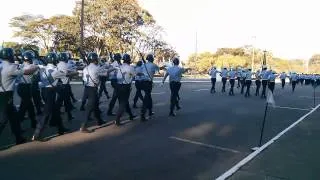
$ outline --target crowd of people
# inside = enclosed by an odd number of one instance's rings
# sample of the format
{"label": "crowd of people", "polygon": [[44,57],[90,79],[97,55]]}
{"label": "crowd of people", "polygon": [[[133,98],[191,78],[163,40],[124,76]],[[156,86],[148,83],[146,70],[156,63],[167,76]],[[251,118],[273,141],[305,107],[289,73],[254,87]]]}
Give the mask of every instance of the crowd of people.
{"label": "crowd of people", "polygon": [[241,88],[241,95],[246,90],[244,97],[251,97],[250,91],[251,85],[254,79],[256,86],[255,96],[259,96],[260,92],[261,84],[262,86],[261,98],[266,98],[266,92],[267,86],[273,94],[273,90],[274,92],[276,78],[280,78],[281,82],[282,89],[284,89],[286,82],[287,77],[292,87],[292,92],[294,92],[297,84],[306,85],[311,85],[314,87],[320,85],[320,74],[299,74],[295,72],[291,72],[287,74],[283,72],[279,74],[272,70],[268,70],[267,66],[263,65],[262,70],[258,70],[253,73],[251,68],[245,69],[240,67],[236,69],[232,68],[228,69],[225,67],[220,70],[219,72],[215,66],[210,69],[208,73],[211,77],[211,81],[212,85],[210,93],[215,93],[216,91],[215,85],[217,79],[217,75],[220,75],[222,79],[222,88],[221,92],[226,92],[226,85],[228,78],[230,85],[229,95],[234,97],[234,87],[237,79],[237,88]]}
{"label": "crowd of people", "polygon": [[[21,124],[27,112],[31,125],[34,130],[31,140],[39,140],[46,126],[56,127],[59,136],[69,131],[65,126],[61,114],[61,110],[63,106],[68,116],[68,122],[73,120],[72,110],[75,108],[72,103],[76,101],[73,95],[70,80],[78,74],[71,57],[70,53],[66,52],[57,53],[51,52],[47,54],[44,65],[39,65],[32,50],[23,52],[21,62],[16,58],[13,49],[9,48],[0,49],[0,136],[9,121],[12,133],[16,136],[16,144],[21,144],[28,141],[22,136]],[[87,64],[83,71],[83,79],[84,90],[80,110],[85,112],[85,116],[81,123],[80,132],[85,133],[90,133],[93,131],[87,128],[87,124],[93,113],[93,118],[97,123],[97,125],[102,125],[106,123],[102,119],[99,107],[99,100],[104,91],[108,99],[111,98],[107,112],[107,116],[114,116],[114,123],[117,127],[121,125],[120,119],[125,111],[129,114],[129,119],[132,120],[137,116],[132,113],[129,103],[129,98],[132,88],[132,82],[135,81],[136,93],[133,101],[133,108],[137,108],[137,102],[139,98],[142,102],[140,118],[142,122],[147,121],[146,113],[151,117],[154,113],[151,93],[153,86],[153,79],[156,72],[159,71],[159,67],[153,63],[155,57],[149,53],[144,61],[144,56],[141,56],[141,60],[133,67],[130,54],[110,54],[110,63],[99,58],[98,54],[94,52],[90,52],[85,57]],[[179,99],[179,92],[181,85],[181,79],[184,69],[179,66],[179,58],[174,57],[172,61],[174,66],[168,68],[163,79],[163,84],[168,76],[171,93],[171,102],[169,116],[175,116],[175,110],[180,110]],[[111,82],[113,89],[112,97],[110,97],[106,89],[105,85],[108,78]],[[14,104],[13,99],[16,91],[21,100],[18,110]],[[116,115],[113,111],[116,101],[120,102]]]}

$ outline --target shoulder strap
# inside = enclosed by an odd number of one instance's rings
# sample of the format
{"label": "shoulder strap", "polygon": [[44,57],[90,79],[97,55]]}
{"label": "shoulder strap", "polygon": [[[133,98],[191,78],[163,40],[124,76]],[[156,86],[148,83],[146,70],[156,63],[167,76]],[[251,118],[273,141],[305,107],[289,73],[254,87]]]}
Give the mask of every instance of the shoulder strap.
{"label": "shoulder strap", "polygon": [[94,81],[90,75],[90,73],[88,67],[86,67],[88,72],[89,77],[96,87],[99,87],[99,84]]}
{"label": "shoulder strap", "polygon": [[127,84],[129,84],[126,80],[123,73],[122,74],[121,66],[119,66],[119,69],[122,76],[123,81]]}
{"label": "shoulder strap", "polygon": [[[50,81],[49,77],[46,72],[46,69],[44,69],[44,73],[46,77],[46,78],[52,87],[57,87],[52,84],[54,83]],[[50,77],[53,79],[52,75],[49,73]]]}

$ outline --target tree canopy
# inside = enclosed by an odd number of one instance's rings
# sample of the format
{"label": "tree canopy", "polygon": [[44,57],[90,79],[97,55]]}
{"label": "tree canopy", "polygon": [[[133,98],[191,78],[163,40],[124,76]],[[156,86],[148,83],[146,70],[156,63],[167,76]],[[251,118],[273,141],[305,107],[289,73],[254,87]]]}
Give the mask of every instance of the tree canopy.
{"label": "tree canopy", "polygon": [[[151,13],[141,7],[136,0],[86,0],[84,8],[84,51],[94,51],[101,55],[106,55],[110,52],[130,53],[137,58],[137,50],[143,53],[154,52],[159,59],[167,58],[173,56],[176,52],[162,37],[163,31],[162,27],[157,24]],[[27,44],[36,45],[42,48],[47,52],[53,49],[58,51],[69,50],[77,54],[80,46],[80,25],[81,1],[78,0],[73,10],[73,15],[69,16],[61,15],[48,18],[38,15],[25,14],[11,19],[10,25],[15,31],[14,36],[19,37]]]}

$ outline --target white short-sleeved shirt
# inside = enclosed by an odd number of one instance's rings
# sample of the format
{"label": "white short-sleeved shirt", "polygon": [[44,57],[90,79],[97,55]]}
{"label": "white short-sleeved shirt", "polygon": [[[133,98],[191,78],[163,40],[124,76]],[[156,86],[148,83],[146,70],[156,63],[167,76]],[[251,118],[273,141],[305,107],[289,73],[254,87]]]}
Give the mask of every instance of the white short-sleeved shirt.
{"label": "white short-sleeved shirt", "polygon": [[23,69],[19,69],[19,66],[15,64],[7,62],[8,61],[3,61],[1,64],[0,68],[0,72],[1,78],[0,76],[1,83],[0,88],[0,92],[9,91],[14,91],[15,87],[15,84],[18,78],[22,76],[24,74],[24,70]]}
{"label": "white short-sleeved shirt", "polygon": [[135,72],[134,67],[133,67],[128,64],[125,63],[120,66],[118,71],[117,72],[117,80],[118,84],[131,84],[133,80],[133,79],[135,76]]}
{"label": "white short-sleeved shirt", "polygon": [[182,77],[183,71],[184,71],[183,68],[180,67],[176,65],[175,66],[169,67],[167,71],[167,73],[169,76],[169,81],[172,82],[180,82]]}
{"label": "white short-sleeved shirt", "polygon": [[100,66],[93,63],[90,63],[88,66],[83,69],[83,79],[85,86],[96,87],[100,84],[100,80],[99,76],[108,76],[108,70],[105,68]]}
{"label": "white short-sleeved shirt", "polygon": [[41,87],[51,87],[56,86],[59,80],[66,76],[66,73],[62,72],[64,71],[60,71],[52,64],[46,64],[48,65],[41,69],[40,70],[40,79],[41,79],[40,83],[39,83]]}
{"label": "white short-sleeved shirt", "polygon": [[217,69],[213,68],[212,68],[209,73],[209,74],[211,77],[212,78],[216,78],[218,72],[219,74],[219,71]]}
{"label": "white short-sleeved shirt", "polygon": [[145,78],[142,80],[149,81],[153,81],[154,74],[159,71],[159,67],[155,64],[151,62],[148,62],[142,65],[143,68],[142,69],[144,74],[143,78]]}

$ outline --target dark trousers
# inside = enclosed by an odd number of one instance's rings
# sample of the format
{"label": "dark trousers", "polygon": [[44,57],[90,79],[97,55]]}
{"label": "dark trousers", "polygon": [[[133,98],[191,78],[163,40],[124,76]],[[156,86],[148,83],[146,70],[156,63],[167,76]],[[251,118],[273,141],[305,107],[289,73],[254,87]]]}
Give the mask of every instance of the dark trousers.
{"label": "dark trousers", "polygon": [[170,113],[173,113],[175,107],[179,107],[179,102],[178,97],[179,91],[181,87],[181,83],[180,82],[176,82],[172,81],[173,82],[170,82],[171,98],[170,103],[171,101],[170,108]]}
{"label": "dark trousers", "polygon": [[302,84],[303,86],[304,80],[305,79],[300,79],[301,86]]}
{"label": "dark trousers", "polygon": [[72,109],[72,105],[70,97],[70,89],[67,84],[64,84],[60,87],[62,88],[57,88],[57,95],[58,93],[57,102],[57,108],[58,108],[60,112],[60,110],[63,104],[64,104],[65,110],[68,114],[69,121],[72,116],[71,113]]}
{"label": "dark trousers", "polygon": [[255,82],[256,86],[256,96],[259,96],[260,89],[261,85],[261,81],[260,80],[256,80]]}
{"label": "dark trousers", "polygon": [[76,100],[73,93],[72,88],[70,84],[67,84],[65,85],[69,93],[69,99],[70,97],[73,101],[77,101]]}
{"label": "dark trousers", "polygon": [[296,85],[296,81],[292,81],[292,92],[296,91],[295,90]]}
{"label": "dark trousers", "polygon": [[42,101],[42,99],[40,95],[40,90],[38,84],[32,84],[31,87],[32,98],[36,109],[37,113],[41,113],[42,112],[41,107],[43,106]]}
{"label": "dark trousers", "polygon": [[285,79],[281,79],[282,87],[282,89],[284,89],[285,83]]}
{"label": "dark trousers", "polygon": [[262,89],[263,87],[261,97],[266,97],[266,89],[268,84],[268,80],[262,80]]}
{"label": "dark trousers", "polygon": [[143,99],[143,105],[141,111],[141,115],[144,116],[146,112],[147,108],[149,110],[149,114],[153,113],[152,112],[153,105],[151,93],[152,91],[152,83],[153,85],[152,81],[142,81],[142,89],[145,93],[145,95]]}
{"label": "dark trousers", "polygon": [[237,88],[241,87],[240,86],[240,77],[237,77],[238,85],[237,83]]}
{"label": "dark trousers", "polygon": [[106,86],[106,79],[102,79],[100,82],[99,95],[100,98],[102,96],[102,92],[103,94],[104,92],[107,97],[108,99],[109,97],[109,96]]}
{"label": "dark trousers", "polygon": [[81,108],[85,108],[84,107],[86,103],[88,98],[88,89],[86,88],[84,88],[82,99],[81,102],[82,100],[81,104]]}
{"label": "dark trousers", "polygon": [[111,114],[113,110],[115,104],[118,98],[117,85],[117,81],[116,79],[112,79],[111,82],[111,86],[112,86],[114,90],[113,89],[113,94],[110,102],[109,105],[108,113]]}
{"label": "dark trousers", "polygon": [[39,136],[44,127],[48,122],[49,120],[50,126],[54,126],[58,128],[58,132],[62,131],[64,128],[59,108],[57,105],[56,100],[56,88],[48,87],[45,88],[42,88],[42,96],[45,102],[44,107],[44,114],[43,118],[38,121],[37,127],[35,131],[34,136]]}
{"label": "dark trousers", "polygon": [[118,84],[116,88],[117,90],[118,96],[119,106],[116,117],[116,122],[120,123],[120,119],[125,110],[129,115],[131,117],[133,116],[132,112],[130,108],[129,102],[129,98],[131,90],[131,84]]}
{"label": "dark trousers", "polygon": [[269,82],[268,87],[271,91],[273,94],[275,86],[275,82]]}
{"label": "dark trousers", "polygon": [[98,123],[102,121],[101,119],[99,107],[99,101],[98,92],[98,88],[96,87],[85,86],[85,87],[87,94],[88,100],[86,109],[85,116],[83,123],[81,124],[81,128],[86,128],[87,123],[89,120],[92,113],[94,114],[94,117],[97,122]]}
{"label": "dark trousers", "polygon": [[216,78],[211,78],[211,82],[212,86],[211,89],[211,93],[214,92],[215,92],[215,90]]}
{"label": "dark trousers", "polygon": [[142,88],[142,81],[135,81],[136,93],[134,97],[133,103],[134,101],[134,106],[136,106],[136,104],[139,98],[143,103]]}
{"label": "dark trousers", "polygon": [[15,135],[17,143],[22,138],[21,135],[21,128],[19,119],[17,115],[16,108],[14,107],[13,100],[13,91],[10,91],[6,92],[0,92],[0,136],[7,123],[9,120],[11,130],[14,135]]}
{"label": "dark trousers", "polygon": [[234,91],[235,79],[231,79],[229,80],[231,87],[230,88],[229,95],[234,95]]}
{"label": "dark trousers", "polygon": [[227,78],[223,77],[222,80],[223,85],[222,88],[222,92],[225,92],[225,87],[227,80]]}
{"label": "dark trousers", "polygon": [[19,83],[17,92],[21,99],[19,110],[19,114],[20,120],[24,120],[23,119],[27,111],[28,113],[28,117],[30,118],[31,122],[31,127],[35,128],[37,123],[35,116],[35,112],[34,105],[32,100],[31,85],[32,84],[20,84]]}
{"label": "dark trousers", "polygon": [[241,94],[245,93],[244,92],[245,83],[245,79],[241,79]]}
{"label": "dark trousers", "polygon": [[246,80],[245,82],[246,88],[247,86],[245,95],[246,97],[250,96],[250,89],[252,82],[251,80]]}

